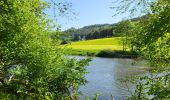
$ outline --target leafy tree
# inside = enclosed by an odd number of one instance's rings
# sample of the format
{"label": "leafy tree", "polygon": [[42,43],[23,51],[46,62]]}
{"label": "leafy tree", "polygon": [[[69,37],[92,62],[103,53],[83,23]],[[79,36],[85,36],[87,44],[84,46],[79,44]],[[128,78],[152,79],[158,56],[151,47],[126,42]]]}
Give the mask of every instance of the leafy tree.
{"label": "leafy tree", "polygon": [[[75,98],[71,95],[76,93],[79,86],[86,83],[84,75],[86,72],[85,67],[90,59],[77,61],[74,59],[69,59],[64,56],[62,50],[56,47],[57,43],[59,43],[57,38],[55,44],[53,38],[50,38],[51,30],[50,21],[46,19],[46,17],[43,11],[48,5],[47,3],[40,0],[1,0],[0,3],[0,64],[0,98],[3,99],[56,99],[60,100],[69,98],[71,99]],[[55,33],[58,34],[59,32]]]}
{"label": "leafy tree", "polygon": [[123,51],[126,51],[128,43],[129,38],[128,40],[128,38],[132,36],[132,31],[134,27],[133,23],[129,20],[125,20],[120,22],[114,27],[113,34],[117,34],[117,35],[122,37],[122,40],[123,44],[122,42],[123,46]]}
{"label": "leafy tree", "polygon": [[[166,2],[160,1],[159,0],[153,4],[151,8],[151,9],[153,13],[148,15],[148,19],[144,20],[141,20],[141,22],[139,22],[139,26],[138,28],[139,30],[135,36],[134,34],[134,40],[135,44],[134,44],[139,52],[142,52],[153,64],[158,64],[158,65],[159,66],[169,66],[167,65],[169,62],[169,44],[170,34],[169,36],[170,30],[170,22],[168,19],[170,18],[169,14],[170,4]],[[159,65],[158,63],[160,63]]]}
{"label": "leafy tree", "polygon": [[[149,98],[154,100],[157,99],[161,99],[168,100],[170,97],[170,75],[169,73],[170,71],[168,66],[170,66],[170,44],[169,46],[170,40],[170,20],[169,22],[170,16],[170,4],[169,0],[157,0],[152,2],[149,0],[140,0],[138,1],[133,1],[136,2],[132,4],[134,4],[138,2],[140,4],[137,6],[125,6],[128,7],[123,10],[124,11],[131,10],[140,9],[140,7],[144,7],[144,8],[144,9],[149,9],[149,11],[147,11],[147,18],[142,20],[138,22],[138,25],[136,30],[133,39],[134,39],[132,43],[135,47],[136,51],[143,55],[144,57],[150,61],[152,67],[154,65],[154,69],[150,71],[150,75],[149,76],[141,77],[139,82],[137,85],[136,90],[134,94],[130,99],[138,100],[145,99],[149,99]],[[127,1],[122,0],[123,5],[124,4],[128,2],[131,2],[133,0],[125,0]],[[148,8],[145,7],[147,5],[149,5]]]}

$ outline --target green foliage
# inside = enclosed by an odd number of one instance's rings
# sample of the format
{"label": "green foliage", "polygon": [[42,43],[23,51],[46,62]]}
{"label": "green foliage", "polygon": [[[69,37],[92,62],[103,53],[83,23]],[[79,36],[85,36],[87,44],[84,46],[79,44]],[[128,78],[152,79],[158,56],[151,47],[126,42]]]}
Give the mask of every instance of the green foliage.
{"label": "green foliage", "polygon": [[95,56],[101,51],[95,50],[78,50],[72,49],[68,49],[66,53],[65,51],[65,54],[72,55],[86,56]]}
{"label": "green foliage", "polygon": [[164,71],[164,74],[162,75],[159,74],[159,76],[154,74],[151,74],[151,76],[147,76],[143,77],[140,78],[140,83],[139,81],[136,87],[136,89],[133,95],[131,95],[133,96],[128,99],[131,100],[148,100],[150,98],[152,100],[158,99],[169,100],[170,96],[170,77],[168,73]]}
{"label": "green foliage", "polygon": [[68,55],[72,55],[87,56],[93,56],[102,57],[106,57],[121,58],[137,58],[138,56],[139,55],[135,52],[126,51],[126,53],[124,50],[124,52],[120,50],[121,51],[115,50],[106,50],[108,49],[104,50],[82,50],[68,49],[67,52],[64,53]]}
{"label": "green foliage", "polygon": [[[135,26],[134,25],[135,22],[132,23],[130,20],[126,20],[122,21],[115,25],[117,26],[114,27],[113,34],[114,34],[118,36],[121,36],[122,38],[123,51],[126,51],[128,48],[128,44],[130,44],[130,37],[132,37]],[[131,45],[131,49],[133,52],[133,48]]]}
{"label": "green foliage", "polygon": [[150,61],[151,65],[151,66],[158,67],[151,71],[151,76],[144,77],[140,79],[140,81],[137,86],[135,94],[131,97],[141,100],[139,99],[145,99],[152,98],[153,100],[157,99],[161,99],[168,100],[170,97],[170,92],[169,88],[170,84],[170,76],[169,72],[170,72],[169,68],[170,64],[170,20],[169,22],[170,16],[170,3],[166,0],[157,0],[150,6],[151,12],[151,14],[147,14],[148,18],[139,22],[137,27],[138,29],[134,35],[133,39],[134,39],[132,42],[135,47],[136,51],[139,52]]}
{"label": "green foliage", "polygon": [[127,32],[128,33],[130,34],[130,28],[131,30],[132,26],[131,24],[132,24],[130,20],[124,20],[116,24],[114,31],[113,29],[113,34],[118,34],[120,36],[125,36]]}
{"label": "green foliage", "polygon": [[[85,84],[86,82],[84,75],[88,72],[86,72],[85,67],[90,60],[89,59],[77,61],[74,59],[69,59],[64,56],[61,49],[55,46],[58,44],[59,46],[59,39],[54,40],[53,38],[50,38],[51,32],[51,27],[49,22],[43,12],[43,10],[47,7],[47,3],[40,0],[1,0],[0,3],[0,64],[0,95],[1,99],[48,99],[46,100],[52,99],[56,99],[60,100],[68,98],[74,98],[70,95],[75,94],[79,86]],[[55,33],[59,35],[59,32]]]}
{"label": "green foliage", "polygon": [[[146,21],[140,22],[138,27],[139,31],[134,36],[134,42],[133,40],[135,46],[138,51],[143,53],[153,64],[158,64],[157,67],[158,66],[168,66],[169,62],[170,52],[170,48],[169,42],[170,36],[170,20],[169,22],[170,17],[170,13],[169,12],[170,6],[167,2],[167,4],[165,4],[161,2],[157,2],[153,5],[152,10],[154,13],[147,16],[149,17]],[[161,63],[159,64],[157,63]]]}
{"label": "green foliage", "polygon": [[112,37],[112,33],[113,27],[116,25],[112,24],[98,24],[96,25],[92,25],[86,26],[82,28],[77,29],[73,28],[67,29],[69,30],[64,31],[65,36],[71,37],[72,39],[72,41],[84,40],[87,39],[85,40],[94,39],[108,37]]}
{"label": "green foliage", "polygon": [[113,37],[119,37],[123,35],[122,33],[121,35],[119,31],[123,30],[119,28],[121,30],[115,29],[119,27],[117,26],[120,26],[121,23],[127,23],[123,25],[125,25],[126,29],[126,31],[124,33],[127,31],[128,31],[128,32],[129,34],[129,30],[127,30],[128,29],[126,28],[131,28],[130,29],[133,28],[133,23],[131,23],[137,21],[141,18],[139,17],[140,18],[135,18],[128,20],[123,21],[118,23],[112,24],[101,24],[91,25],[80,28],[77,29],[73,27],[63,32],[64,36],[63,34],[62,40],[65,41],[65,37],[66,38],[72,41],[86,40],[97,39],[109,37],[115,36]]}
{"label": "green foliage", "polygon": [[137,58],[138,56],[136,52],[126,51],[116,50],[112,51],[114,50],[104,50],[100,51],[97,55],[99,57],[107,57],[120,58]]}
{"label": "green foliage", "polygon": [[116,0],[113,2],[111,2],[115,5],[109,8],[116,10],[115,11],[115,12],[114,16],[126,13],[130,13],[131,15],[135,15],[139,16],[140,13],[138,12],[141,12],[141,15],[146,14],[150,12],[150,5],[156,0],[134,0],[136,1],[132,0]]}
{"label": "green foliage", "polygon": [[152,67],[153,66],[154,66],[153,70],[150,71],[150,75],[143,77],[140,78],[135,91],[131,98],[128,99],[133,100],[147,100],[149,99],[156,100],[158,99],[169,100],[170,96],[170,92],[169,88],[170,84],[170,76],[169,72],[170,72],[169,68],[170,64],[170,19],[170,4],[169,0],[135,0],[137,1],[131,0],[121,0],[116,2],[122,4],[116,7],[112,7],[118,12],[115,14],[121,14],[127,12],[127,11],[133,13],[133,14],[137,12],[138,15],[139,11],[144,14],[147,14],[143,18],[135,23],[135,28],[133,31],[132,40],[131,38],[131,43],[134,48],[135,52],[136,51],[150,61]]}

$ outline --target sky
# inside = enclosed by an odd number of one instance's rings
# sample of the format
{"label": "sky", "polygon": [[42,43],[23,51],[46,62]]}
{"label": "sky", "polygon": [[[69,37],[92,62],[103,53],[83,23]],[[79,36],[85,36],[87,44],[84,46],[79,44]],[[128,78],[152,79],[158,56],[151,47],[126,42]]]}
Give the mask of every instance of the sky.
{"label": "sky", "polygon": [[[115,11],[109,7],[115,6],[115,4],[111,2],[115,1],[113,0],[67,0],[67,1],[72,3],[72,11],[76,13],[76,15],[71,15],[68,17],[58,17],[57,20],[60,25],[61,23],[61,30],[65,30],[70,28],[72,27],[79,28],[90,25],[97,24],[112,24],[118,22],[127,17],[128,17],[128,14],[119,15],[115,16],[113,16],[115,13]],[[53,14],[53,12],[51,11],[47,12],[50,14]]]}

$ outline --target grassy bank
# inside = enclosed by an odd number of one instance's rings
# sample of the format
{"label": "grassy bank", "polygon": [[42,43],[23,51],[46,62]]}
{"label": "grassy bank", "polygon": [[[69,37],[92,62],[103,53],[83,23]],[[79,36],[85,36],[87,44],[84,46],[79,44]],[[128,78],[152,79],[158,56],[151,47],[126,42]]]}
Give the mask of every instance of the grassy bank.
{"label": "grassy bank", "polygon": [[129,48],[126,49],[128,50],[124,52],[122,51],[123,45],[122,47],[121,37],[115,37],[113,38],[104,38],[100,39],[88,40],[83,41],[73,42],[69,44],[63,45],[60,47],[64,47],[69,48],[66,52],[66,54],[72,55],[89,56],[108,57],[125,58],[133,58],[137,56],[137,54],[133,52],[132,51],[131,53]]}
{"label": "grassy bank", "polygon": [[123,51],[125,52],[121,51],[107,50],[100,50],[102,51],[96,50],[78,50],[70,49],[66,51],[66,54],[71,55],[87,56],[90,56],[103,57],[118,58],[134,58],[138,57],[137,53],[128,51]]}

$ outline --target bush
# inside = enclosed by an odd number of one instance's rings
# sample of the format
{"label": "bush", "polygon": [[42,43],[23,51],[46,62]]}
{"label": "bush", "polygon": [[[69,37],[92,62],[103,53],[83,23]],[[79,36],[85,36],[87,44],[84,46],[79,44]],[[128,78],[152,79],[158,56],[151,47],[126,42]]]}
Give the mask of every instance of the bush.
{"label": "bush", "polygon": [[107,50],[103,50],[101,51],[96,55],[99,57],[109,57],[122,58],[136,58],[137,57],[137,53],[128,51],[117,51]]}
{"label": "bush", "polygon": [[51,31],[50,26],[49,20],[46,20],[43,10],[47,7],[47,3],[43,2],[40,0],[0,0],[0,7],[1,11],[0,16],[0,99],[41,99],[39,100],[46,99],[51,100],[55,99],[60,100],[68,98],[74,98],[70,95],[75,93],[79,86],[85,84],[86,80],[84,76],[86,73],[85,67],[88,63],[89,59],[77,61],[73,59],[64,58],[63,51],[55,45],[59,45],[58,39],[53,40],[50,36]]}

